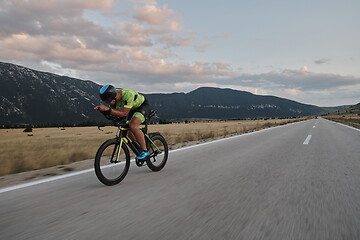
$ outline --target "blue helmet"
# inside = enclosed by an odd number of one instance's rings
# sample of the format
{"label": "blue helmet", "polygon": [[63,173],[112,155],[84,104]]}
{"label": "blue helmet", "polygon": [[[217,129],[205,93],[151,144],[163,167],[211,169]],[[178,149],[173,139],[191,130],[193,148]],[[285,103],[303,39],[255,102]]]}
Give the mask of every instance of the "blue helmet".
{"label": "blue helmet", "polygon": [[117,92],[116,88],[114,86],[110,85],[104,85],[100,90],[100,96],[101,100],[105,102],[109,102],[115,99]]}

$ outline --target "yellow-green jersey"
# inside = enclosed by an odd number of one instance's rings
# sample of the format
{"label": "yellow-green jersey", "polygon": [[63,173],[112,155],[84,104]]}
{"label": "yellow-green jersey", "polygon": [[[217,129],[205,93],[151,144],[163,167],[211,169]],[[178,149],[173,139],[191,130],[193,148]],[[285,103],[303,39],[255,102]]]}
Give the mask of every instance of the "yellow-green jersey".
{"label": "yellow-green jersey", "polygon": [[118,107],[125,108],[129,108],[133,110],[138,108],[144,103],[145,99],[145,97],[137,92],[131,89],[116,89],[119,91],[121,90],[122,92],[122,96],[120,101],[116,102],[116,106]]}
{"label": "yellow-green jersey", "polygon": [[146,100],[144,96],[133,90],[129,89],[117,89],[117,91],[122,91],[122,95],[121,100],[116,102],[116,106],[122,108],[129,108],[131,109],[128,115],[128,120],[129,120],[134,117],[140,118],[141,122],[144,122],[146,117],[150,114],[151,108],[148,101]]}

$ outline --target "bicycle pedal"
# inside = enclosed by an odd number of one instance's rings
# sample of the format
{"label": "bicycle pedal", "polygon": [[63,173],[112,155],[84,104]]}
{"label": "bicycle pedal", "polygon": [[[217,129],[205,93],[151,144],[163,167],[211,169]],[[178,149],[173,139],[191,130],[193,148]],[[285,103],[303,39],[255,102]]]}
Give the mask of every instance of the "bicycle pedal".
{"label": "bicycle pedal", "polygon": [[141,160],[135,159],[136,164],[138,167],[142,167],[144,165],[145,161],[146,160]]}

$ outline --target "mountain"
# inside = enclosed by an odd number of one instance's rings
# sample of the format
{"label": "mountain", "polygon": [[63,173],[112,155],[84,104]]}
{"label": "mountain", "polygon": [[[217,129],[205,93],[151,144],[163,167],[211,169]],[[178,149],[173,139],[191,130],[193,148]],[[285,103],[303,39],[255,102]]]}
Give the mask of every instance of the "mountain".
{"label": "mountain", "polygon": [[358,103],[358,104],[350,106],[346,108],[343,108],[337,111],[332,113],[332,115],[337,115],[354,114],[358,114],[359,116],[360,112],[360,103]]}
{"label": "mountain", "polygon": [[360,112],[360,103],[357,104],[352,106],[345,110],[347,114],[348,113],[353,114],[358,114],[359,116]]}
{"label": "mountain", "polygon": [[99,120],[103,118],[98,113],[93,110],[93,106],[99,103],[98,93],[100,86],[90,81],[84,81],[68,77],[33,70],[20,66],[12,64],[0,62],[0,124],[29,123],[37,124],[58,123],[79,123],[91,120]]}
{"label": "mountain", "polygon": [[[94,106],[99,104],[99,90],[101,86],[96,83],[39,71],[12,64],[0,62],[0,124],[17,124],[22,123],[41,124],[82,123],[88,121],[99,121],[104,120],[103,116],[93,110]],[[229,89],[203,87],[188,93],[156,94],[145,94],[156,111],[160,119],[180,119],[199,118],[222,119],[234,119],[264,117],[289,117],[313,115],[318,115],[329,112],[327,110],[316,106],[303,104],[286,99],[272,96],[259,96],[248,92]]]}
{"label": "mountain", "polygon": [[330,113],[338,111],[344,110],[353,106],[354,105],[340,105],[342,106],[330,107],[322,107],[322,109],[323,109]]}
{"label": "mountain", "polygon": [[203,87],[186,94],[182,93],[166,94],[152,94],[147,96],[151,103],[154,107],[162,110],[163,118],[167,119],[190,118],[195,118],[197,117],[215,119],[236,119],[262,117],[290,117],[316,115],[324,114],[327,111],[317,106],[303,104],[287,99],[271,96],[260,96],[248,92],[229,89],[224,89]]}

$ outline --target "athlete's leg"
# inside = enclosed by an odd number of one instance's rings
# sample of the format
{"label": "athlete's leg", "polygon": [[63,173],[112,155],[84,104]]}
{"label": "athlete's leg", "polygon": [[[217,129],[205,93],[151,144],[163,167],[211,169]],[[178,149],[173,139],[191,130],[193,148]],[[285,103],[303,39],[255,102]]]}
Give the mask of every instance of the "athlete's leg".
{"label": "athlete's leg", "polygon": [[134,135],[131,131],[131,129],[128,133],[128,137],[133,141],[136,141],[136,139]]}
{"label": "athlete's leg", "polygon": [[134,116],[131,120],[129,126],[130,126],[130,130],[135,138],[136,138],[136,140],[140,145],[141,149],[146,151],[147,150],[144,136],[143,132],[139,129],[139,127],[142,122],[143,121],[139,118]]}

